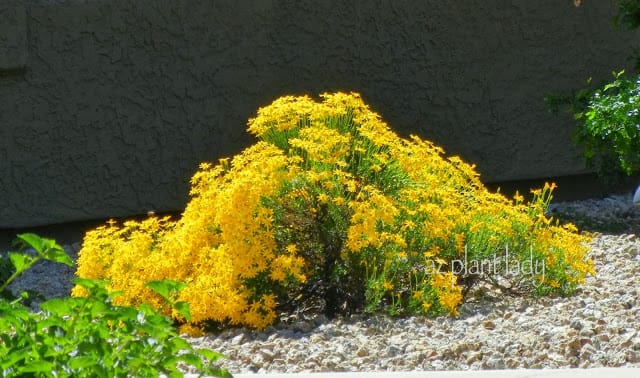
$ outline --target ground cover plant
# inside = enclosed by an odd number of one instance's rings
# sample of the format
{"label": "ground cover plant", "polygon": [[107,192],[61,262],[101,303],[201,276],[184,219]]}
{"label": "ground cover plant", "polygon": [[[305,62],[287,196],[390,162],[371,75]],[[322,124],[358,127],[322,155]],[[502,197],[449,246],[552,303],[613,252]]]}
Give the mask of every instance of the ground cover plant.
{"label": "ground cover plant", "polygon": [[[191,199],[179,220],[152,216],[142,221],[112,222],[86,233],[79,255],[79,277],[109,280],[109,289],[123,292],[115,300],[122,304],[160,307],[163,299],[145,285],[147,281],[169,279],[187,283],[176,299],[190,304],[192,318],[186,327],[192,331],[207,322],[228,323],[260,328],[275,322],[279,313],[311,300],[320,300],[327,316],[359,311],[433,315],[456,314],[468,290],[481,281],[499,288],[506,293],[522,295],[570,294],[594,268],[586,256],[585,238],[571,224],[561,225],[544,215],[555,185],[549,184],[533,192],[533,200],[527,203],[518,194],[513,200],[485,189],[474,168],[457,157],[445,157],[441,148],[416,136],[401,139],[355,93],[323,94],[318,101],[306,96],[285,96],[260,109],[247,128],[259,141],[231,159],[221,159],[217,164],[203,163],[191,181]],[[83,296],[86,289],[77,286],[73,294]],[[180,320],[179,314],[166,312]]]}
{"label": "ground cover plant", "polygon": [[[198,373],[210,376],[230,376],[226,371],[214,368],[212,364],[222,356],[215,352],[202,349],[196,350],[177,334],[172,320],[147,305],[142,304],[136,308],[116,305],[112,302],[117,293],[109,293],[104,281],[77,278],[76,284],[85,289],[87,294],[84,298],[51,299],[40,305],[42,311],[38,313],[31,312],[21,303],[22,297],[12,300],[0,299],[0,377],[157,377],[162,372],[168,377],[182,377],[183,373],[178,368],[178,364],[191,365]],[[1,281],[0,292],[4,291],[11,282],[40,260],[48,260],[73,266],[72,260],[54,240],[41,238],[33,234],[22,234],[17,237],[23,246],[32,248],[37,254],[10,252],[7,259],[13,264],[8,279]],[[149,288],[165,299],[165,304],[188,319],[190,315],[186,304],[174,301],[174,294],[183,286],[179,283],[170,281],[157,281],[148,283]]]}

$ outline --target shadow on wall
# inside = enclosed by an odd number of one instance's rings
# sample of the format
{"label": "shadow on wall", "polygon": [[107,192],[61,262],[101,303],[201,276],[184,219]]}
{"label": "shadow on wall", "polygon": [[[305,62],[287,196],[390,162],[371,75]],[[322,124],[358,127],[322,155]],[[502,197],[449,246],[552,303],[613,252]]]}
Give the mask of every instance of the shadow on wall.
{"label": "shadow on wall", "polygon": [[[508,197],[512,197],[517,192],[529,198],[530,189],[542,187],[546,181],[555,183],[559,186],[554,193],[553,202],[559,202],[601,198],[614,194],[628,194],[632,192],[640,181],[640,177],[634,177],[617,187],[613,188],[603,185],[593,173],[584,175],[568,176],[546,179],[524,180],[485,184],[492,191],[499,191]],[[11,244],[18,233],[32,232],[44,237],[56,239],[61,245],[81,242],[86,231],[105,224],[106,219],[98,219],[36,227],[15,229],[0,229],[0,251],[6,251],[11,249]],[[616,220],[615,224],[597,224],[584,219],[573,219],[569,216],[559,216],[563,222],[572,222],[578,224],[581,230],[597,232],[612,233],[630,232],[630,227],[636,232],[640,232],[640,224],[625,224],[623,219]],[[149,215],[142,215],[125,217],[116,219],[120,222],[129,219],[141,220]],[[159,216],[170,216],[178,219],[182,211],[157,214]],[[636,211],[640,212],[640,205]]]}
{"label": "shadow on wall", "polygon": [[587,2],[579,8],[557,0],[490,2],[479,0],[448,2],[432,0],[405,2],[284,1],[180,0],[162,3],[133,1],[58,2],[9,0],[0,4],[0,36],[14,36],[14,65],[26,67],[0,77],[0,230],[135,215],[154,209],[160,212],[179,211],[187,203],[188,181],[199,163],[234,154],[253,141],[245,131],[246,121],[261,107],[282,95],[341,90],[361,92],[365,100],[401,135],[418,134],[477,164],[486,181],[504,181],[585,173],[579,151],[570,144],[570,121],[547,115],[542,98],[546,93],[575,87],[589,75],[607,77],[613,64],[624,64],[630,41],[609,26],[610,2]]}

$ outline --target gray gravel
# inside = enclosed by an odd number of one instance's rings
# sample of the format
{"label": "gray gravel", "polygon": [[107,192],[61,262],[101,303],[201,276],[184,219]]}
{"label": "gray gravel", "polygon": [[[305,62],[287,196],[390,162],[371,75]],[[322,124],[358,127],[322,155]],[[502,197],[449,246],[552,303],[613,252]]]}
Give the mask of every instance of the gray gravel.
{"label": "gray gravel", "polygon": [[[587,277],[585,283],[574,296],[567,298],[516,298],[485,291],[475,297],[475,302],[463,305],[460,316],[431,319],[422,317],[392,318],[385,316],[353,316],[347,319],[306,318],[302,317],[270,327],[261,332],[238,328],[188,340],[197,346],[211,348],[227,355],[221,364],[233,373],[268,372],[463,370],[473,369],[603,367],[640,367],[640,239],[626,230],[622,232],[597,233],[590,245],[589,255],[595,261],[596,277]],[[592,230],[606,229],[609,224],[633,228],[640,223],[640,206],[633,207],[629,196],[611,196],[606,199],[553,204],[550,210],[553,214],[586,222]],[[40,290],[48,297],[67,295],[71,286],[68,281],[72,272],[59,264],[43,264],[13,286],[16,290],[28,288]],[[79,244],[64,247],[75,256]]]}
{"label": "gray gravel", "polygon": [[[31,308],[35,310],[38,310],[38,304],[44,300],[54,298],[60,298],[69,296],[73,285],[71,281],[75,273],[75,267],[70,267],[66,265],[43,260],[37,263],[32,267],[16,279],[8,288],[16,297],[22,291],[31,291],[37,296],[32,298]],[[80,242],[69,245],[64,245],[63,248],[72,259],[76,261],[78,252],[81,246]],[[26,253],[32,252],[35,255],[35,251],[26,251]]]}
{"label": "gray gravel", "polygon": [[[486,292],[473,303],[462,305],[460,316],[431,319],[422,317],[392,318],[385,316],[358,316],[330,321],[322,316],[274,326],[260,332],[243,329],[230,329],[218,334],[190,340],[194,344],[216,350],[228,356],[221,364],[234,373],[268,373],[346,371],[389,371],[548,368],[640,367],[640,240],[633,233],[599,234],[591,242],[589,256],[595,261],[596,277],[587,277],[585,284],[571,298],[517,298]],[[550,208],[551,214],[583,223],[591,230],[626,227],[633,228],[640,223],[640,206],[633,206],[630,195],[602,199],[553,204]]]}
{"label": "gray gravel", "polygon": [[195,344],[222,352],[228,357],[222,365],[235,373],[358,371],[464,370],[471,369],[601,367],[640,366],[640,240],[633,235],[599,235],[592,242],[591,257],[596,263],[597,277],[589,277],[577,294],[569,298],[543,298],[539,299],[503,297],[495,298],[488,297],[479,303],[464,306],[460,316],[431,319],[416,317],[396,319],[385,316],[364,317],[359,316],[331,321],[323,318],[303,319],[288,325],[269,327],[264,333],[241,329],[226,330],[220,334],[190,340]]}

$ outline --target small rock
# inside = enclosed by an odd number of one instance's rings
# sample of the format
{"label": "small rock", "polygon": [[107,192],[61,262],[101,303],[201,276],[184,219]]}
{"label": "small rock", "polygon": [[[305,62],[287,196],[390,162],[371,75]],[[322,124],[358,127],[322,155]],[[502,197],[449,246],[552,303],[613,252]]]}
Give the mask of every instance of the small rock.
{"label": "small rock", "polygon": [[429,348],[429,346],[427,344],[423,343],[419,343],[415,345],[415,350],[417,351],[421,351],[428,350]]}
{"label": "small rock", "polygon": [[574,338],[567,343],[565,348],[568,354],[575,354],[581,350],[583,345],[582,344],[579,338]]}
{"label": "small rock", "polygon": [[625,335],[625,336],[621,342],[620,345],[620,347],[624,348],[628,348],[634,344],[635,331]]}
{"label": "small rock", "polygon": [[573,329],[577,330],[581,330],[584,326],[582,322],[578,319],[574,319],[570,324],[570,327]]}
{"label": "small rock", "polygon": [[580,354],[579,356],[581,360],[590,360],[592,355],[596,352],[596,350],[592,345],[588,344],[581,349]]}
{"label": "small rock", "polygon": [[585,328],[580,330],[579,335],[582,336],[588,337],[594,335],[595,333],[593,329],[589,328]]}
{"label": "small rock", "polygon": [[233,345],[238,345],[242,344],[244,340],[244,335],[242,334],[240,334],[232,338],[230,344]]}
{"label": "small rock", "polygon": [[497,369],[495,370],[503,369],[505,368],[505,364],[503,358],[494,356],[491,356],[484,362],[483,367],[487,368],[488,369]]}
{"label": "small rock", "polygon": [[359,357],[365,357],[369,355],[369,351],[365,348],[361,348],[357,350],[356,355]]}
{"label": "small rock", "polygon": [[307,333],[314,329],[315,326],[314,322],[306,320],[296,321],[292,326],[293,330],[298,332]]}
{"label": "small rock", "polygon": [[483,354],[480,352],[473,352],[475,353],[471,353],[467,358],[465,362],[470,365],[471,364],[477,361],[481,361],[483,357]]}
{"label": "small rock", "polygon": [[495,323],[492,321],[486,321],[482,323],[482,324],[484,328],[490,330],[494,330],[496,327]]}
{"label": "small rock", "polygon": [[260,350],[260,354],[262,355],[262,360],[265,362],[271,362],[274,358],[275,354],[272,350],[267,348],[264,348]]}
{"label": "small rock", "polygon": [[632,363],[639,363],[640,361],[640,351],[627,351],[626,356],[625,354],[626,360],[627,362]]}

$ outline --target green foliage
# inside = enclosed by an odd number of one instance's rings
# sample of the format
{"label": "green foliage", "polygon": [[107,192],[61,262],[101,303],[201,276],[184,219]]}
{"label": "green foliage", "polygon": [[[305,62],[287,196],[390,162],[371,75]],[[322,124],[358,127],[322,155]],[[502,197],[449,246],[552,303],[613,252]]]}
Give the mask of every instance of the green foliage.
{"label": "green foliage", "polygon": [[[584,156],[588,166],[593,167],[603,183],[613,186],[623,181],[625,177],[638,173],[640,169],[640,76],[625,75],[623,71],[613,73],[614,81],[607,83],[603,83],[597,88],[590,86],[574,92],[568,95],[551,95],[544,97],[549,109],[553,113],[564,107],[568,112],[573,114],[577,123],[573,136],[574,143],[582,147]],[[586,82],[591,85],[591,78]]]}
{"label": "green foliage", "polygon": [[[640,105],[640,75],[624,75],[624,70],[614,73],[614,81],[593,86],[590,78],[587,82],[587,87],[567,94],[545,96],[545,101],[550,111],[555,113],[561,108],[565,108],[573,114],[578,123],[574,133],[574,143],[582,146],[587,164],[595,169],[600,178],[605,184],[614,185],[621,182],[625,176],[631,175],[640,171],[640,117],[638,113]],[[613,19],[614,24],[630,31],[640,26],[640,0],[618,0],[617,4],[618,10]],[[640,55],[635,52],[635,69],[640,70]]]}
{"label": "green foliage", "polygon": [[[42,313],[32,313],[18,300],[11,301],[0,299],[0,372],[3,377],[122,377],[128,376],[157,377],[160,372],[170,377],[183,377],[176,365],[183,364],[193,366],[200,374],[230,376],[227,372],[213,367],[212,363],[222,356],[217,353],[207,350],[196,350],[176,333],[172,321],[147,305],[142,305],[137,308],[113,305],[112,298],[117,294],[108,292],[107,282],[87,279],[76,279],[75,283],[85,289],[89,295],[81,298],[52,299],[41,304]],[[13,272],[0,288],[3,289],[17,277],[40,260],[48,260],[73,266],[73,262],[60,246],[53,240],[41,238],[33,234],[22,234],[17,237],[23,246],[33,248],[37,255],[31,256],[19,253],[9,253],[9,259],[13,265]],[[174,293],[183,287],[178,282],[149,282],[150,287],[158,292],[186,318],[190,316],[186,307],[173,301]]]}
{"label": "green foliage", "polygon": [[[63,249],[52,240],[39,237],[33,234],[26,233],[18,236],[16,243],[20,246],[22,250],[31,247],[35,252],[35,256],[18,252],[10,252],[6,255],[0,255],[0,286],[0,298],[4,298],[8,300],[16,299],[7,288],[10,282],[39,261],[43,260],[48,260],[70,266],[74,265],[70,257],[65,253]],[[23,297],[30,297],[23,292]]]}
{"label": "green foliage", "polygon": [[576,130],[576,140],[584,146],[584,153],[589,162],[594,163],[600,172],[608,168],[610,164],[614,163],[628,175],[640,171],[640,76],[625,76],[623,71],[614,74],[615,80],[594,91],[590,98],[586,111],[576,113],[576,119],[585,124]]}
{"label": "green foliage", "polygon": [[[7,254],[6,255],[0,254],[0,282],[4,282],[8,280],[13,274],[15,270]],[[15,299],[9,290],[5,288],[4,290],[0,290],[0,298],[11,299]]]}
{"label": "green foliage", "polygon": [[640,0],[618,0],[618,13],[614,17],[613,21],[615,25],[619,25],[628,30],[636,29],[636,28],[640,27]]}

